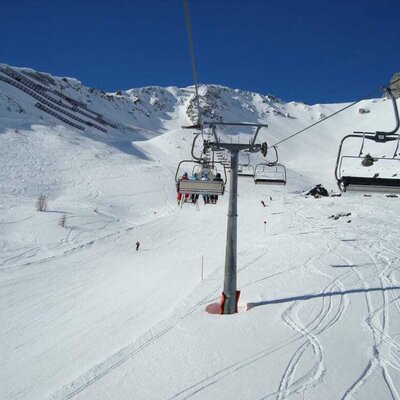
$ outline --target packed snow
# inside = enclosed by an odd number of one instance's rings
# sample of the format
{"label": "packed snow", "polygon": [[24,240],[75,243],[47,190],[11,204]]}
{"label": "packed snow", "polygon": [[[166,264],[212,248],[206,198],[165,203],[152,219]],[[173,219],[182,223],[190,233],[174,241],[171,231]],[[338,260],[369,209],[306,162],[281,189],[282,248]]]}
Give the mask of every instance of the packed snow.
{"label": "packed snow", "polygon": [[[338,147],[342,137],[356,130],[392,130],[394,123],[390,101],[382,97],[364,101],[279,146],[279,161],[287,167],[287,186],[254,185],[253,178],[239,177],[238,216],[238,265],[239,313],[232,315],[219,315],[219,305],[223,282],[229,185],[216,204],[176,204],[175,173],[179,161],[191,158],[193,131],[181,128],[195,122],[194,88],[143,88],[110,94],[87,88],[75,79],[58,78],[43,74],[41,78],[48,81],[48,92],[56,89],[102,115],[107,133],[88,125],[80,131],[34,106],[37,100],[3,80],[0,84],[0,353],[0,398],[17,400],[140,399],[400,399],[400,293],[399,198],[380,194],[347,193],[343,195],[317,198],[305,195],[315,184],[322,184],[331,195],[338,192],[334,175]],[[272,144],[342,108],[345,104],[320,104],[286,103],[274,97],[211,85],[200,86],[201,104],[206,119],[217,121],[267,123],[269,128],[260,131],[260,140]],[[222,141],[249,142],[251,130],[225,129],[219,132]],[[41,213],[36,202],[42,193],[46,196],[47,208]],[[346,151],[357,153],[361,144],[354,142]],[[385,145],[381,156],[388,156],[395,146]],[[250,156],[253,165],[263,161],[261,154]],[[367,143],[365,153],[375,151],[374,143]],[[32,70],[10,67],[16,72],[36,73]]]}

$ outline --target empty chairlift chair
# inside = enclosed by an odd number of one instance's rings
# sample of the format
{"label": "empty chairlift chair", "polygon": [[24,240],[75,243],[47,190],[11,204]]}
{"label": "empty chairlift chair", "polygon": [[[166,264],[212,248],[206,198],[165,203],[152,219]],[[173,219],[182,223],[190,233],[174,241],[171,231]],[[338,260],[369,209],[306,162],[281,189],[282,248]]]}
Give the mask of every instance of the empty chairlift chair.
{"label": "empty chairlift chair", "polygon": [[238,176],[243,177],[249,177],[254,178],[254,176],[255,170],[253,166],[250,162],[250,158],[249,154],[245,152],[244,154],[240,153],[240,156],[242,156],[246,158],[244,159],[239,158],[238,172]]}
{"label": "empty chairlift chair", "polygon": [[261,163],[256,165],[254,176],[254,184],[277,185],[286,185],[286,169],[284,165],[279,163]]}
{"label": "empty chairlift chair", "polygon": [[247,177],[254,178],[255,170],[253,166],[251,164],[247,165],[243,165],[239,164],[238,169],[238,176],[243,177]]}

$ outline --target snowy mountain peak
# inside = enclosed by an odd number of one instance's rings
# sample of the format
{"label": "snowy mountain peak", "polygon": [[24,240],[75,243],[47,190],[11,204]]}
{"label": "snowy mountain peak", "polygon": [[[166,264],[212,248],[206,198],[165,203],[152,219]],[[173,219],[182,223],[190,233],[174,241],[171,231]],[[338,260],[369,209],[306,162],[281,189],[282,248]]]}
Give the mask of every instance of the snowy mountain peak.
{"label": "snowy mountain peak", "polygon": [[[268,124],[268,130],[263,130],[259,138],[271,144],[279,142],[282,138],[319,121],[337,111],[342,105],[309,105],[297,102],[286,103],[270,93],[266,95],[212,84],[199,84],[199,102],[195,98],[195,87],[191,86],[185,88],[149,86],[110,93],[85,86],[75,78],[57,77],[27,68],[19,68],[0,63],[0,119],[7,121],[6,128],[27,129],[34,125],[42,125],[51,127],[60,126],[77,131],[82,135],[107,143],[123,143],[115,146],[125,151],[134,143],[149,140],[168,133],[181,132],[183,126],[197,122],[199,112],[197,108],[199,104],[202,121],[248,122]],[[325,156],[334,157],[336,145],[332,146],[332,140],[338,142],[339,137],[354,130],[362,130],[385,129],[385,125],[392,127],[391,118],[382,124],[379,114],[381,109],[390,113],[390,106],[385,108],[384,99],[360,102],[359,107],[372,112],[360,114],[357,108],[353,108],[313,129],[318,132],[320,145],[313,152]],[[281,149],[281,158],[296,162],[308,148],[315,147],[316,134],[302,136]],[[180,157],[190,154],[190,143],[175,143],[166,137],[157,141],[159,147],[172,150],[179,149],[175,156]],[[248,138],[241,138],[241,134],[250,134],[249,130],[224,129],[223,133],[248,142]],[[145,157],[135,146],[136,150],[132,153]],[[188,136],[191,132],[184,132],[181,140]],[[158,158],[159,154],[148,155],[146,157]],[[315,168],[311,161],[310,167]],[[157,151],[152,148],[150,152]]]}
{"label": "snowy mountain peak", "polygon": [[[24,120],[33,123],[59,123],[70,126],[81,131],[89,132],[96,135],[115,134],[115,130],[129,132],[142,129],[159,132],[164,129],[164,122],[176,118],[187,118],[188,122],[195,122],[197,113],[195,101],[195,91],[193,86],[181,89],[174,87],[146,87],[111,93],[85,86],[75,78],[57,77],[28,68],[19,68],[0,63],[0,92],[4,100],[1,104],[0,116],[13,120],[20,120],[20,114],[24,114]],[[237,120],[236,114],[249,121],[264,120],[271,113],[284,115],[282,102],[273,95],[266,96],[237,89],[232,89],[218,85],[200,85],[199,90],[201,115],[205,120]]]}

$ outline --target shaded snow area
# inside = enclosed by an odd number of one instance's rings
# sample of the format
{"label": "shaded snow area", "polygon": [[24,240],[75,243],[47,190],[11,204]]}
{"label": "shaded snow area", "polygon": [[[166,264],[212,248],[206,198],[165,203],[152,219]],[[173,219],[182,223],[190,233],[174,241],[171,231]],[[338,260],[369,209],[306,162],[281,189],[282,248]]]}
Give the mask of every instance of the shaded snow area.
{"label": "shaded snow area", "polygon": [[[367,100],[279,146],[280,161],[287,167],[287,186],[254,185],[252,177],[239,178],[238,217],[238,264],[239,314],[219,316],[218,311],[223,282],[229,186],[216,205],[177,205],[174,179],[177,165],[183,159],[190,159],[193,133],[180,127],[194,122],[193,88],[147,88],[107,94],[85,87],[72,78],[67,81],[42,74],[49,90],[64,85],[60,90],[103,116],[107,133],[87,124],[82,131],[38,109],[32,96],[1,80],[0,84],[0,398],[9,400],[186,399],[400,399],[400,297],[399,198],[376,194],[366,197],[362,192],[317,198],[305,195],[315,184],[322,184],[331,195],[338,191],[333,176],[340,139],[354,130],[392,130],[394,123],[390,103],[384,99]],[[215,86],[200,86],[201,105],[210,120],[268,123],[269,127],[259,137],[271,144],[346,106],[339,104],[309,106],[301,103],[285,103],[278,98]],[[226,129],[219,133],[224,140],[249,142],[250,134]],[[46,211],[37,211],[37,200],[42,193],[47,199]],[[360,143],[350,143],[348,152],[357,153]],[[394,149],[385,147],[377,156],[386,157]],[[261,155],[251,155],[252,165],[262,161]],[[373,142],[364,151],[374,153]],[[348,168],[359,169],[359,161]],[[359,106],[371,112],[359,113]]]}

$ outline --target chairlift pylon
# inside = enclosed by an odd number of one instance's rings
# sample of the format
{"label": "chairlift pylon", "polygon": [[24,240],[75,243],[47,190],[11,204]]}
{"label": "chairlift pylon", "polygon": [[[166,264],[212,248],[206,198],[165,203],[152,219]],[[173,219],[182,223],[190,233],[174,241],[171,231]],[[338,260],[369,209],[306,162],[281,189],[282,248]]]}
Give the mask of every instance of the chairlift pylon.
{"label": "chairlift pylon", "polygon": [[[376,192],[400,192],[400,170],[399,147],[400,137],[397,133],[399,126],[399,115],[396,100],[393,95],[390,88],[385,88],[388,95],[392,102],[396,124],[395,128],[389,132],[378,131],[374,132],[362,132],[356,131],[349,135],[343,137],[340,144],[335,169],[335,175],[338,187],[342,192],[351,191]],[[379,144],[390,142],[397,142],[392,156],[388,157],[371,155],[363,153],[365,142],[367,140]],[[361,141],[361,145],[358,154],[354,155],[343,155],[343,145],[349,138],[354,138]],[[344,164],[349,161],[357,166],[351,173],[346,172]]]}

